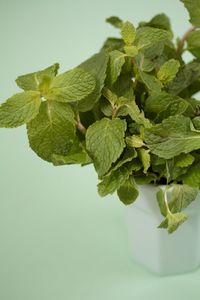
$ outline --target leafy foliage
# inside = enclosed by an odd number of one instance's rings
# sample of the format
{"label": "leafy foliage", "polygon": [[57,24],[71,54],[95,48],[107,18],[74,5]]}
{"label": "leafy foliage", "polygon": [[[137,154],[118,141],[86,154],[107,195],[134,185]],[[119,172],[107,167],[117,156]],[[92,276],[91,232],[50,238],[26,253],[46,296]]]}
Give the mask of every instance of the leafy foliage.
{"label": "leafy foliage", "polygon": [[[58,74],[59,64],[56,63],[45,69],[20,76],[16,80],[18,87],[23,90],[6,100],[0,107],[0,127],[12,128],[26,124],[28,137],[30,146],[38,156],[56,166],[72,164],[87,165],[93,163],[99,178],[98,191],[101,197],[116,192],[121,202],[127,205],[133,203],[139,195],[139,185],[145,184],[158,185],[165,185],[165,190],[159,189],[157,196],[158,207],[164,219],[158,227],[167,229],[169,233],[173,232],[188,218],[183,210],[195,200],[200,184],[200,101],[195,98],[200,89],[200,0],[181,0],[189,12],[191,22],[193,26],[174,45],[172,29],[169,18],[164,14],[158,14],[150,20],[140,22],[138,26],[128,21],[124,21],[115,15],[105,20],[119,30],[120,36],[107,38],[99,52],[95,54],[71,70]],[[183,56],[184,51],[189,51],[194,57],[187,63]]]}

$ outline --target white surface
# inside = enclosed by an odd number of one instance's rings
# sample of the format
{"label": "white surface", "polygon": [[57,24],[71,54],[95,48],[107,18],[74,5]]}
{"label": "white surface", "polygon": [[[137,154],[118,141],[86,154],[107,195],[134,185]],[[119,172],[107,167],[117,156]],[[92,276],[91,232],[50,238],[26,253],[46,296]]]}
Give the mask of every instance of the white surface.
{"label": "white surface", "polygon": [[200,193],[197,198],[185,211],[188,215],[188,219],[177,231],[172,234],[168,234],[166,230],[157,228],[163,218],[159,210],[156,199],[157,188],[149,185],[140,186],[140,195],[134,204],[127,206],[126,211],[129,237],[134,260],[147,267],[148,269],[161,275],[180,273],[191,271],[197,268],[200,264]]}

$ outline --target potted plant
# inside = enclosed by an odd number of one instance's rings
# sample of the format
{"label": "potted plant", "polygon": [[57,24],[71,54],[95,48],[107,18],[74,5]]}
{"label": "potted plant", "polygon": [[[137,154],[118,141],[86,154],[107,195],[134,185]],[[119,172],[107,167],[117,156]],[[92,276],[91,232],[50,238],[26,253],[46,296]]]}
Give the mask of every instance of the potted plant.
{"label": "potted plant", "polygon": [[[58,75],[59,65],[56,63],[44,70],[17,77],[16,84],[23,90],[10,98],[0,106],[0,127],[16,127],[26,124],[28,137],[30,146],[39,157],[57,166],[71,164],[79,164],[83,166],[93,163],[99,178],[98,191],[101,197],[117,192],[119,198],[127,207],[127,216],[130,238],[133,244],[134,258],[159,274],[164,274],[188,271],[197,267],[200,262],[200,220],[198,192],[200,184],[200,102],[193,97],[200,89],[200,2],[193,0],[181,0],[188,10],[192,26],[181,39],[173,43],[173,35],[169,19],[165,14],[157,15],[149,21],[140,23],[136,29],[130,21],[125,22],[117,17],[111,17],[106,20],[120,31],[121,38],[108,38],[99,52],[75,68]],[[188,51],[194,56],[190,62],[186,62],[183,57],[184,51]]]}

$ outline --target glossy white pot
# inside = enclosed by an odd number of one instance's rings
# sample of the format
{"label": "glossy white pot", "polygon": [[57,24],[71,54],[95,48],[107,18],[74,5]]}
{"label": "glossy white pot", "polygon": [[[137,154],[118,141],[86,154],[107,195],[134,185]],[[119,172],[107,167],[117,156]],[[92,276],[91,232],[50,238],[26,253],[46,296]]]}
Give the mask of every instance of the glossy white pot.
{"label": "glossy white pot", "polygon": [[128,231],[132,253],[134,260],[141,264],[150,270],[161,275],[165,275],[192,271],[200,265],[200,193],[197,198],[185,211],[188,216],[188,220],[183,224],[173,234],[169,234],[165,229],[158,229],[157,227],[163,219],[163,217],[160,213],[156,199],[156,193],[159,189],[152,185],[144,185],[139,187],[140,194],[135,203],[125,207],[128,227]]}

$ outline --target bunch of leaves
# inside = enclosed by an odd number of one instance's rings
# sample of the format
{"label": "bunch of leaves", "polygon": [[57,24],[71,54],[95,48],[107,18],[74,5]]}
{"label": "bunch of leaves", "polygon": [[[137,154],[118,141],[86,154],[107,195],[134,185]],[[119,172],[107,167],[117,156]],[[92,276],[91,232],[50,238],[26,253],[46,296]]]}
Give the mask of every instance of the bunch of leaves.
{"label": "bunch of leaves", "polygon": [[[200,185],[200,105],[195,95],[200,89],[200,2],[196,0],[181,0],[189,12],[192,27],[175,44],[169,18],[164,14],[157,15],[149,21],[141,22],[136,28],[131,22],[122,20],[115,16],[108,18],[107,22],[119,30],[121,38],[108,37],[100,51],[74,69],[58,74],[59,65],[56,63],[44,70],[17,77],[16,82],[19,88],[23,90],[5,101],[0,107],[0,127],[16,127],[26,124],[29,143],[34,152],[43,159],[57,166],[71,164],[87,165],[93,163],[99,178],[98,190],[101,197],[117,192],[119,199],[126,205],[133,203],[138,196],[139,192],[138,186],[143,184],[166,185],[165,191],[159,190],[157,197],[161,213],[165,218],[159,227],[168,229],[169,234],[177,229],[187,218],[182,211],[195,199]],[[183,55],[184,51],[188,51],[194,56],[190,62],[184,62]]]}

